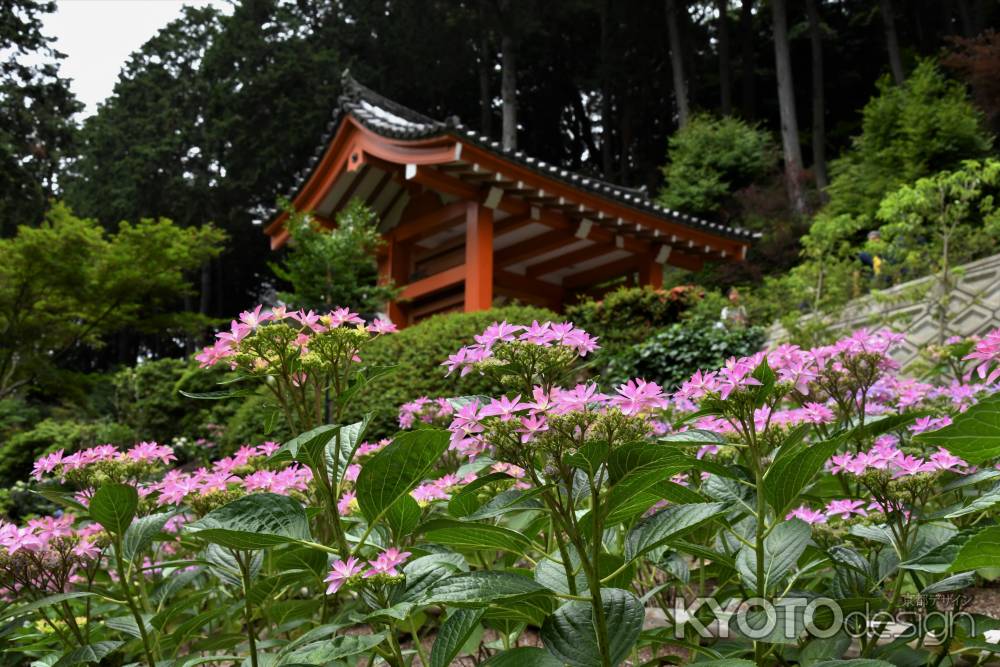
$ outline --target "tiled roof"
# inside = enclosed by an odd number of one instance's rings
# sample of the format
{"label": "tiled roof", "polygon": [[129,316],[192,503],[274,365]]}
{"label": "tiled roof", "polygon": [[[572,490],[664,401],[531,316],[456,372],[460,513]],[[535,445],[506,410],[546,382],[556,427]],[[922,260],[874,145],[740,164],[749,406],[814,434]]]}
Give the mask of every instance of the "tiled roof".
{"label": "tiled roof", "polygon": [[360,84],[345,71],[342,79],[343,91],[331,120],[327,125],[325,134],[305,168],[297,173],[287,196],[291,200],[309,178],[334,136],[344,116],[350,115],[371,131],[388,138],[407,140],[417,140],[440,136],[452,136],[520,164],[548,177],[562,181],[571,186],[591,191],[604,197],[662,218],[667,221],[745,242],[758,238],[760,234],[741,228],[724,225],[664,207],[649,198],[645,188],[630,188],[576,173],[527,155],[521,151],[505,149],[501,144],[462,124],[456,116],[443,121],[437,121],[393,101]]}

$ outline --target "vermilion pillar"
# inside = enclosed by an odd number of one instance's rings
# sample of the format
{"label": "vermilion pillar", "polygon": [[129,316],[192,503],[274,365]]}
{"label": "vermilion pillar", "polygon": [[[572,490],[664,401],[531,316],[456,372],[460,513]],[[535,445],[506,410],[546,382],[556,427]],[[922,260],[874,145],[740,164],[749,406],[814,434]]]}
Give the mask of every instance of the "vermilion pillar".
{"label": "vermilion pillar", "polygon": [[663,265],[655,261],[654,257],[644,257],[640,265],[639,276],[640,285],[644,286],[648,286],[658,290],[663,288]]}
{"label": "vermilion pillar", "polygon": [[[408,243],[399,241],[390,236],[386,241],[385,249],[386,253],[384,260],[380,264],[380,273],[384,279],[389,279],[398,288],[402,288],[409,282],[410,270],[410,249]],[[409,323],[406,309],[396,301],[390,301],[387,307],[389,318],[400,328],[404,327]]]}
{"label": "vermilion pillar", "polygon": [[493,292],[493,211],[476,201],[467,203],[466,214],[465,283],[464,306],[465,313],[488,309],[492,306]]}

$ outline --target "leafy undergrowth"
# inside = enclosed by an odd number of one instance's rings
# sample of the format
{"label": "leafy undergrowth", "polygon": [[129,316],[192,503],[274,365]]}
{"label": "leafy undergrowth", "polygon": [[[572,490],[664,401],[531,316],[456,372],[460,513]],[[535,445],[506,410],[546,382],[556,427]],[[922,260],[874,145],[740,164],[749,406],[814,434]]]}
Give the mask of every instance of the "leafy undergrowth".
{"label": "leafy undergrowth", "polygon": [[681,662],[708,665],[952,665],[960,659],[983,660],[999,649],[1000,621],[967,610],[967,592],[1000,561],[1000,529],[994,522],[1000,497],[1000,395],[996,395],[1000,332],[927,350],[932,368],[917,379],[902,374],[890,354],[902,337],[889,331],[859,331],[833,345],[806,350],[786,345],[697,373],[672,394],[638,378],[610,390],[580,378],[579,364],[600,342],[570,323],[493,324],[442,363],[442,374],[482,373],[506,389],[504,395],[424,398],[400,407],[399,434],[377,442],[365,441],[366,421],[341,423],[357,397],[394,369],[365,364],[370,341],[394,331],[388,321],[365,322],[344,308],[325,315],[259,309],[244,314],[199,357],[204,365],[229,364],[237,377],[219,391],[191,398],[241,400],[263,385],[273,397],[270,415],[300,437],[251,445],[202,469],[175,468],[173,450],[152,442],[53,453],[35,462],[35,489],[62,510],[0,529],[0,581],[5,591],[1,648],[10,664],[285,665],[651,665]]}

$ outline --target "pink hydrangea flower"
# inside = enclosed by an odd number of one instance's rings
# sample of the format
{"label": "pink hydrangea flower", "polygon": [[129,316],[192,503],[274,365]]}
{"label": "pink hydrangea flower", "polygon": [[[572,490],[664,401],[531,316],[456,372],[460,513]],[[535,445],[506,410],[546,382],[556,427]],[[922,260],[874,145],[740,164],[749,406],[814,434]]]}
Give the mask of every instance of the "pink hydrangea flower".
{"label": "pink hydrangea flower", "polygon": [[400,552],[397,548],[393,547],[385,550],[376,559],[369,561],[370,569],[364,573],[363,577],[368,578],[379,574],[383,574],[389,576],[400,576],[396,568],[400,565],[404,563],[411,554],[410,552]]}
{"label": "pink hydrangea flower", "polygon": [[336,593],[349,579],[361,573],[363,568],[359,563],[358,559],[354,557],[351,557],[346,560],[339,560],[332,563],[330,572],[324,580],[324,582],[329,584],[326,591],[328,595]]}
{"label": "pink hydrangea flower", "polygon": [[786,515],[785,520],[797,518],[811,525],[823,523],[827,522],[827,516],[820,511],[811,508],[805,505],[803,505],[794,509]]}

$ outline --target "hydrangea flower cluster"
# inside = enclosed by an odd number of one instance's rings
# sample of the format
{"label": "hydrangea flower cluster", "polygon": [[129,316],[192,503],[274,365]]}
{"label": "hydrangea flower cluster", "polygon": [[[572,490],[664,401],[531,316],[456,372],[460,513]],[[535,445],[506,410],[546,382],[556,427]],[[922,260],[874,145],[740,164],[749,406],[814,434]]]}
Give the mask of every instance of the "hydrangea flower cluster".
{"label": "hydrangea flower cluster", "polygon": [[411,556],[410,552],[402,551],[394,547],[387,549],[364,565],[355,557],[350,557],[345,560],[337,560],[332,563],[330,572],[324,580],[328,585],[326,592],[329,596],[334,594],[345,585],[358,583],[363,580],[376,579],[384,581],[402,576],[397,568],[404,563]]}
{"label": "hydrangea flower cluster", "polygon": [[283,495],[304,494],[308,491],[312,478],[312,471],[308,468],[294,463],[277,470],[268,469],[268,458],[279,448],[276,443],[268,442],[255,447],[246,445],[231,456],[216,461],[209,467],[204,467],[188,472],[176,469],[169,471],[159,481],[139,487],[140,496],[152,495],[160,506],[192,505],[202,514],[214,505],[213,497],[220,502],[230,500],[243,494],[267,492]]}
{"label": "hydrangea flower cluster", "polygon": [[[522,444],[530,443],[548,430],[551,418],[576,412],[605,413],[610,409],[615,409],[627,416],[649,415],[668,406],[668,399],[659,385],[641,380],[631,380],[617,388],[614,395],[606,395],[593,383],[581,383],[570,389],[555,387],[547,391],[542,386],[535,386],[530,399],[522,400],[521,394],[511,398],[503,396],[484,405],[477,401],[468,403],[458,410],[449,427],[451,434],[450,448],[471,459],[486,451],[490,445],[485,436],[485,420],[495,418],[502,422],[512,422]],[[657,430],[651,426],[651,433]]]}
{"label": "hydrangea flower cluster", "polygon": [[582,357],[598,349],[597,338],[568,322],[560,323],[546,322],[540,325],[536,320],[531,326],[510,324],[505,321],[499,323],[495,322],[480,334],[474,336],[476,344],[461,348],[442,363],[450,374],[458,370],[462,377],[472,371],[476,364],[483,362],[493,357],[494,347],[501,343],[519,342],[544,347],[556,346],[571,351],[576,355]]}
{"label": "hydrangea flower cluster", "polygon": [[412,401],[405,403],[400,407],[398,415],[398,422],[401,429],[411,429],[417,421],[430,424],[444,420],[451,416],[455,410],[450,400],[446,398],[431,399],[425,395]]}
{"label": "hydrangea flower cluster", "polygon": [[926,458],[904,453],[898,446],[898,440],[894,435],[879,437],[869,451],[855,454],[847,452],[833,456],[827,464],[828,470],[833,474],[848,474],[860,476],[871,470],[889,471],[893,479],[924,473],[931,473],[942,471],[964,474],[972,471],[964,460],[951,454],[947,449],[941,448]]}
{"label": "hydrangea flower cluster", "polygon": [[54,474],[64,481],[69,473],[85,469],[96,464],[108,462],[117,462],[134,468],[136,464],[169,464],[177,459],[171,447],[151,442],[140,442],[124,452],[114,445],[106,444],[84,449],[67,456],[62,449],[43,456],[36,461],[33,467],[32,476],[36,481],[41,481],[47,474]]}
{"label": "hydrangea flower cluster", "polygon": [[359,327],[366,331],[377,335],[396,332],[396,327],[390,320],[378,318],[366,324],[363,318],[346,308],[338,308],[324,315],[302,310],[289,311],[282,305],[263,312],[263,305],[258,305],[254,310],[240,313],[239,318],[231,322],[230,329],[216,334],[216,343],[205,348],[196,357],[202,367],[210,367],[224,360],[230,359],[238,353],[240,342],[264,324],[283,322],[299,328],[299,333],[294,342],[300,349],[307,349],[311,335],[327,332],[344,327]]}
{"label": "hydrangea flower cluster", "polygon": [[47,516],[28,520],[25,525],[19,526],[13,523],[0,521],[0,584],[4,589],[3,599],[13,601],[26,594],[47,594],[68,592],[71,586],[79,580],[79,569],[92,567],[102,556],[101,537],[103,533],[101,526],[93,522],[76,527],[76,518],[69,513],[57,517]]}

